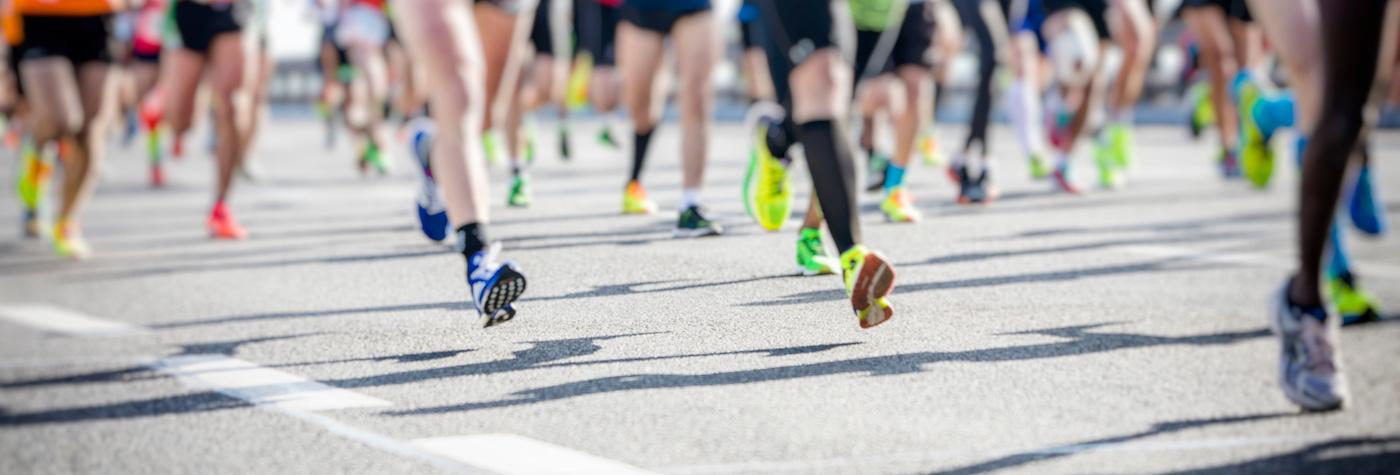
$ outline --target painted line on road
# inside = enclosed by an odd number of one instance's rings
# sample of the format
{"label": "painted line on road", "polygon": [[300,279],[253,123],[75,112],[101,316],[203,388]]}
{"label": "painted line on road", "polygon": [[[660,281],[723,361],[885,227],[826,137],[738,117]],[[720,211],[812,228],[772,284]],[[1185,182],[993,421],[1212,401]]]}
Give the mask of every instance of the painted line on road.
{"label": "painted line on road", "polygon": [[333,387],[282,371],[264,367],[239,359],[221,355],[183,355],[164,358],[150,365],[157,371],[176,377],[188,385],[212,390],[256,405],[298,410],[313,411],[392,406],[388,401],[348,390]]}
{"label": "painted line on road", "polygon": [[102,319],[71,310],[45,304],[9,304],[0,306],[0,318],[46,332],[72,336],[99,336],[137,334],[147,332],[144,328],[120,322]]}
{"label": "painted line on road", "polygon": [[628,464],[515,434],[480,434],[472,435],[416,439],[412,441],[414,445],[435,454],[498,473],[510,475],[606,474],[650,474],[654,473]]}
{"label": "painted line on road", "polygon": [[[1229,252],[1160,245],[1135,245],[1116,248],[1124,252],[1154,257],[1175,258],[1187,258],[1195,260],[1219,263],[1249,265],[1291,270],[1295,267],[1295,258],[1291,256],[1256,253]],[[1400,266],[1377,263],[1354,262],[1357,273],[1371,276],[1400,279]]]}

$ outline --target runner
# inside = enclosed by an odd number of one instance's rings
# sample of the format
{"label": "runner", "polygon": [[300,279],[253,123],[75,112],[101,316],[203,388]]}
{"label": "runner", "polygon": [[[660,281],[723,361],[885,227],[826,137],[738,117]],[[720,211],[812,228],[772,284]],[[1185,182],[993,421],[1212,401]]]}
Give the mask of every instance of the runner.
{"label": "runner", "polygon": [[[620,82],[616,68],[615,40],[617,28],[620,21],[620,6],[623,0],[575,0],[575,31],[582,50],[576,58],[576,63],[589,65],[588,67],[576,66],[573,75],[581,75],[585,68],[588,72],[588,77],[570,78],[570,90],[577,91],[580,82],[585,84],[587,100],[602,122],[596,141],[609,149],[618,149],[619,145],[613,134],[612,119],[620,100]],[[571,92],[571,96],[578,94]]]}
{"label": "runner", "polygon": [[35,142],[29,124],[31,107],[25,97],[23,82],[21,78],[20,63],[27,49],[23,39],[22,23],[16,2],[6,2],[3,23],[7,48],[5,89],[6,97],[4,103],[6,118],[6,141],[8,146],[11,137],[18,137],[17,149],[20,164],[16,189],[21,204],[23,237],[32,239],[47,236],[50,230],[41,213],[41,207],[45,205],[55,166],[52,148]]}
{"label": "runner", "polygon": [[146,98],[156,91],[161,72],[160,61],[165,20],[166,4],[165,0],[146,0],[134,14],[133,25],[134,29],[131,42],[129,71],[133,81],[136,113],[147,137],[146,150],[151,167],[150,174],[150,182],[153,187],[162,187],[165,181],[163,166],[164,157],[161,147],[159,114],[150,114],[144,106]]}
{"label": "runner", "polygon": [[1042,97],[1049,75],[1044,73],[1048,68],[1043,64],[1049,60],[1045,56],[1047,43],[1040,31],[1046,17],[1041,0],[1013,0],[1007,11],[1013,33],[1010,42],[1009,52],[1014,78],[1007,92],[1006,108],[1023,153],[1027,158],[1032,179],[1043,179],[1050,175],[1050,168],[1046,160],[1048,156],[1048,146],[1043,126]]}
{"label": "runner", "polygon": [[890,222],[914,222],[921,219],[921,214],[915,206],[912,194],[902,185],[921,133],[932,122],[933,69],[928,57],[934,31],[931,8],[924,0],[899,0],[894,1],[855,1],[851,3],[851,12],[856,28],[856,59],[853,70],[865,86],[858,86],[864,123],[861,139],[868,156],[875,156],[874,118],[876,111],[885,110],[894,121],[894,152],[883,169],[883,177],[878,181],[885,194],[879,209]]}
{"label": "runner", "polygon": [[648,199],[639,181],[653,132],[665,103],[667,85],[662,72],[665,40],[671,39],[678,68],[678,100],[680,108],[681,149],[683,184],[679,218],[672,235],[685,238],[712,236],[722,234],[722,227],[702,215],[700,199],[713,109],[714,91],[710,78],[718,53],[718,32],[712,16],[709,0],[628,0],[622,7],[622,21],[618,33],[618,60],[622,73],[624,100],[632,117],[634,136],[631,173],[624,191],[623,210],[624,214],[649,214],[656,210],[655,204]]}
{"label": "runner", "polygon": [[765,165],[761,169],[760,181],[783,181],[786,169],[781,163],[788,155],[790,147],[801,142],[814,185],[814,191],[840,257],[844,283],[852,307],[862,328],[870,328],[889,320],[893,314],[893,308],[886,298],[894,287],[895,271],[884,256],[861,245],[862,239],[858,216],[856,179],[851,147],[841,119],[845,114],[851,85],[846,75],[850,68],[841,57],[837,32],[851,26],[838,24],[847,18],[847,1],[833,0],[817,5],[809,0],[757,0],[768,39],[765,43],[777,97],[788,114],[758,122],[754,152]]}
{"label": "runner", "polygon": [[[1395,38],[1382,38],[1388,0],[1359,0],[1351,2],[1317,2],[1321,35],[1321,97],[1325,98],[1305,151],[1298,218],[1299,269],[1284,284],[1270,302],[1270,321],[1281,342],[1280,383],[1287,399],[1307,410],[1328,410],[1340,408],[1347,399],[1347,384],[1341,369],[1335,319],[1330,318],[1320,281],[1324,252],[1335,229],[1333,215],[1354,148],[1369,119],[1365,111],[1371,97],[1383,42],[1393,45]],[[1292,35],[1299,33],[1295,26],[1285,33]]]}
{"label": "runner", "polygon": [[[974,105],[967,138],[962,149],[954,155],[954,160],[950,165],[959,187],[958,202],[962,204],[981,203],[995,199],[998,193],[990,178],[992,167],[989,148],[986,138],[992,103],[992,80],[1001,56],[1007,54],[1009,35],[1006,28],[1006,11],[1010,6],[1010,0],[985,3],[981,0],[954,0],[962,25],[971,29],[977,41],[978,61],[978,79]],[[978,150],[974,156],[974,146]],[[977,160],[969,161],[970,156]]]}
{"label": "runner", "polygon": [[570,22],[558,20],[569,16],[573,0],[542,0],[535,11],[530,29],[530,43],[533,47],[533,58],[525,67],[516,102],[508,114],[506,128],[517,131],[523,150],[510,150],[509,162],[512,179],[506,203],[513,207],[526,207],[531,203],[531,190],[529,177],[525,169],[534,158],[533,127],[524,124],[525,115],[550,103],[555,103],[559,130],[560,159],[570,160],[567,104],[564,99],[564,89],[573,48],[567,40],[570,35],[567,29]]}
{"label": "runner", "polygon": [[[526,278],[512,261],[499,261],[499,243],[491,244],[487,228],[489,220],[489,185],[482,144],[482,124],[489,96],[486,92],[487,61],[482,47],[484,43],[508,47],[523,43],[513,38],[513,29],[484,27],[491,20],[531,13],[529,3],[512,0],[478,0],[474,8],[459,0],[400,0],[395,3],[394,19],[406,47],[421,66],[437,134],[431,138],[430,175],[444,190],[446,212],[457,237],[457,249],[466,260],[466,281],[481,325],[487,327],[508,321],[517,314],[513,304],[526,289]],[[484,12],[488,17],[477,17]]]}
{"label": "runner", "polygon": [[346,51],[354,72],[350,81],[345,106],[346,124],[357,142],[357,163],[362,174],[374,171],[382,176],[388,173],[392,159],[390,152],[387,131],[384,127],[385,104],[388,99],[388,74],[385,50],[389,38],[390,26],[386,17],[384,0],[350,0],[341,14],[341,18],[335,31],[337,45]]}
{"label": "runner", "polygon": [[[1271,91],[1260,76],[1247,77],[1235,82],[1236,96],[1240,98],[1242,122],[1246,128],[1255,128],[1266,143],[1276,130],[1297,125],[1299,132],[1294,150],[1296,159],[1301,165],[1308,140],[1306,132],[1315,129],[1322,104],[1322,53],[1317,9],[1307,0],[1289,0],[1263,6],[1256,3],[1257,20],[1279,53],[1279,59],[1292,87],[1292,94]],[[1348,176],[1342,196],[1347,204],[1348,221],[1337,215],[1332,225],[1328,255],[1323,277],[1330,306],[1341,318],[1344,325],[1378,320],[1380,313],[1378,301],[1372,294],[1361,289],[1358,278],[1352,271],[1344,231],[1347,221],[1363,233],[1377,235],[1384,233],[1386,226],[1379,197],[1374,188],[1369,170],[1370,153],[1363,137],[1353,153],[1359,171]]]}
{"label": "runner", "polygon": [[[1155,34],[1151,17],[1143,0],[1044,0],[1043,5],[1048,16],[1042,29],[1045,36],[1051,39],[1051,58],[1067,71],[1088,62],[1087,74],[1077,73],[1078,79],[1064,84],[1069,91],[1064,95],[1072,98],[1076,105],[1064,136],[1057,148],[1055,182],[1062,191],[1078,192],[1068,179],[1069,157],[1078,138],[1088,127],[1090,113],[1098,107],[1098,96],[1106,94],[1106,124],[1096,133],[1094,155],[1100,186],[1109,190],[1123,186],[1123,171],[1131,165],[1133,150],[1132,126],[1133,114],[1155,44]],[[1122,64],[1106,91],[1099,77],[1104,62],[1099,60],[1113,43],[1123,51]],[[1097,47],[1084,45],[1079,39],[1090,24],[1098,39]],[[1110,21],[1116,26],[1111,32]]]}
{"label": "runner", "polygon": [[338,120],[343,105],[345,91],[353,76],[353,68],[350,63],[347,51],[336,42],[337,30],[341,16],[341,9],[338,0],[311,0],[319,13],[322,29],[319,46],[318,67],[321,73],[322,83],[317,102],[317,108],[324,124],[326,135],[325,142],[327,151],[334,149],[337,140]]}
{"label": "runner", "polygon": [[[1239,178],[1242,174],[1240,159],[1240,116],[1237,111],[1237,106],[1230,96],[1231,82],[1254,66],[1259,53],[1259,38],[1257,29],[1250,25],[1249,9],[1243,0],[1185,0],[1181,7],[1181,16],[1196,37],[1199,48],[1199,57],[1209,74],[1210,100],[1221,142],[1218,161],[1225,178]],[[1262,184],[1257,172],[1249,179],[1260,187],[1267,182],[1267,177]]]}
{"label": "runner", "polygon": [[69,151],[64,161],[61,199],[53,230],[53,248],[59,257],[82,260],[90,255],[90,250],[82,236],[78,216],[92,191],[105,148],[104,140],[115,106],[115,98],[112,93],[112,58],[107,48],[110,35],[107,25],[110,15],[122,5],[106,0],[77,0],[56,3],[39,0],[13,0],[21,19],[24,47],[19,61],[20,75],[26,96],[31,105],[30,126],[35,144],[59,141],[69,142]]}

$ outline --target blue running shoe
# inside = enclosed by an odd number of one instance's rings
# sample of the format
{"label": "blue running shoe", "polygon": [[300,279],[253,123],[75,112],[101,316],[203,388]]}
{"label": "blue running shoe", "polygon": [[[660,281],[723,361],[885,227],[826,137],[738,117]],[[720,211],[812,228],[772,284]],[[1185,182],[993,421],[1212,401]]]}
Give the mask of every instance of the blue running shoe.
{"label": "blue running shoe", "polygon": [[1363,164],[1360,168],[1355,181],[1349,189],[1348,208],[1350,218],[1356,228],[1364,233],[1375,236],[1383,235],[1388,227],[1383,206],[1377,194],[1372,181],[1369,164]]}
{"label": "blue running shoe", "polygon": [[1286,397],[1301,408],[1311,411],[1324,411],[1341,408],[1346,398],[1346,382],[1339,366],[1340,359],[1337,348],[1336,330],[1323,319],[1327,315],[1324,308],[1304,308],[1293,304],[1287,296],[1291,282],[1289,278],[1270,301],[1270,325],[1280,341],[1279,383]]}
{"label": "blue running shoe", "polygon": [[512,261],[498,262],[500,243],[494,243],[486,249],[475,253],[467,259],[467,280],[472,293],[473,302],[478,314],[478,322],[484,329],[510,320],[517,314],[513,304],[526,289],[526,278]]}
{"label": "blue running shoe", "polygon": [[435,131],[432,122],[426,119],[418,118],[409,124],[408,141],[411,153],[418,161],[420,174],[420,189],[416,199],[417,214],[422,232],[432,241],[440,242],[447,238],[450,225],[446,211],[446,206],[433,177],[430,160],[430,152]]}

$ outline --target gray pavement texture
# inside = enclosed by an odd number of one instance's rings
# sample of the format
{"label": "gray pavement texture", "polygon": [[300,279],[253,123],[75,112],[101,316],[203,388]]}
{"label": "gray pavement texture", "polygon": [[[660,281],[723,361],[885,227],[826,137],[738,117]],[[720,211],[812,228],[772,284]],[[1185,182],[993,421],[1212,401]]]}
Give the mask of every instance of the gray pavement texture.
{"label": "gray pavement texture", "polygon": [[[1286,402],[1276,385],[1277,344],[1265,326],[1266,299],[1292,268],[1296,169],[1284,159],[1273,188],[1261,192],[1217,178],[1209,140],[1193,142],[1178,128],[1143,128],[1138,133],[1139,160],[1128,190],[1063,197],[1030,180],[1007,129],[993,131],[1004,198],[988,207],[958,207],[942,170],[915,164],[908,179],[927,220],[914,225],[882,223],[873,195],[862,196],[866,240],[897,263],[896,319],[862,332],[843,299],[838,277],[793,277],[796,219],[781,233],[767,233],[749,222],[739,201],[747,137],[736,124],[716,124],[704,200],[729,233],[700,241],[669,238],[679,193],[678,133],[673,123],[659,129],[645,181],[664,211],[652,217],[618,215],[627,160],[591,141],[597,122],[576,124],[572,163],[554,157],[553,124],[541,124],[533,208],[505,209],[505,172],[496,166],[492,231],[531,279],[515,322],[486,330],[473,327],[460,258],[421,237],[411,210],[415,181],[404,156],[387,179],[358,177],[348,144],[327,152],[316,122],[271,122],[256,152],[258,179],[240,186],[232,206],[253,234],[246,242],[210,242],[202,227],[212,179],[211,160],[201,152],[171,164],[168,188],[148,190],[139,147],[113,149],[84,225],[97,256],[86,263],[56,262],[43,242],[19,240],[17,226],[0,233],[0,304],[41,303],[149,330],[130,335],[64,336],[0,319],[0,473],[423,473],[453,468],[396,453],[328,429],[327,419],[393,441],[475,434],[515,434],[662,473],[1147,473],[1245,472],[1400,473],[1400,326],[1390,321],[1344,328],[1340,339],[1353,397],[1344,411],[1305,415]],[[206,389],[192,388],[146,364],[177,353],[225,355],[389,402],[388,406],[316,412],[319,419],[290,416]],[[1400,242],[1350,235],[1361,279],[1389,309],[1400,309]],[[1373,141],[1390,220],[1400,223],[1400,134],[1383,132]],[[12,191],[6,184],[0,223],[19,223]],[[806,168],[798,167],[799,201],[807,197]],[[1093,175],[1087,155],[1077,162],[1081,178]],[[4,183],[13,183],[13,159],[5,158]],[[952,144],[963,132],[951,126],[941,136]]]}

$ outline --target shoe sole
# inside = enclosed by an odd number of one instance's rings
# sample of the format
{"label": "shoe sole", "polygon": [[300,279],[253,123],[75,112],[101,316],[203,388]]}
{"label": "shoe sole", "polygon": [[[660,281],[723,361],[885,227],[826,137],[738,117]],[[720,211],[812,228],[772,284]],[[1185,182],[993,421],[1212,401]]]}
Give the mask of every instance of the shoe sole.
{"label": "shoe sole", "polygon": [[527,282],[524,275],[510,267],[505,267],[497,281],[485,298],[485,303],[479,317],[479,323],[482,328],[487,328],[512,320],[516,313],[513,304],[525,291],[527,287]]}
{"label": "shoe sole", "polygon": [[710,228],[700,229],[695,229],[673,228],[673,238],[689,239],[722,235],[724,231]]}
{"label": "shoe sole", "polygon": [[869,312],[861,322],[861,327],[868,329],[892,319],[892,309],[886,305],[876,305],[890,293],[894,287],[895,273],[893,268],[883,256],[875,252],[870,252],[866,256],[852,288],[851,297],[852,308],[858,312]]}

